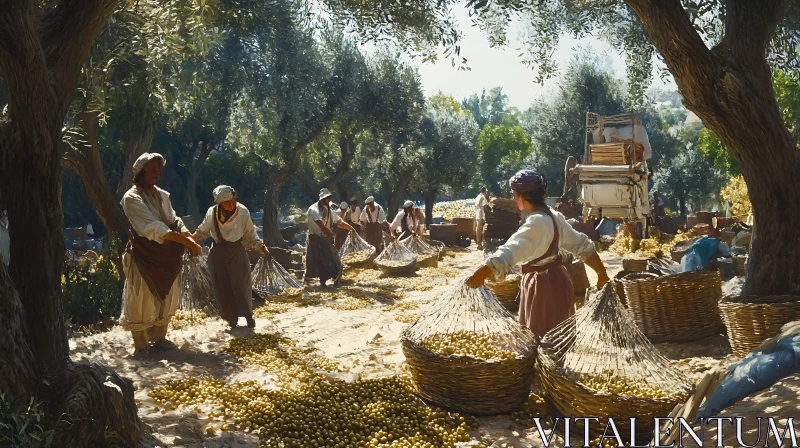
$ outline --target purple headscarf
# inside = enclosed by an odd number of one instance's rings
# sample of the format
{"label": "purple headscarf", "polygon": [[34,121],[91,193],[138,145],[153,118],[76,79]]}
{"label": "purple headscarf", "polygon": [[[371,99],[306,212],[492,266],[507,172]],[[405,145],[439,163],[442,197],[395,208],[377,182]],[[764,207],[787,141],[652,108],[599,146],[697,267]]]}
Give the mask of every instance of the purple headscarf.
{"label": "purple headscarf", "polygon": [[539,189],[545,189],[547,184],[543,176],[540,175],[531,170],[520,170],[509,180],[509,186],[513,191],[522,192],[527,192]]}

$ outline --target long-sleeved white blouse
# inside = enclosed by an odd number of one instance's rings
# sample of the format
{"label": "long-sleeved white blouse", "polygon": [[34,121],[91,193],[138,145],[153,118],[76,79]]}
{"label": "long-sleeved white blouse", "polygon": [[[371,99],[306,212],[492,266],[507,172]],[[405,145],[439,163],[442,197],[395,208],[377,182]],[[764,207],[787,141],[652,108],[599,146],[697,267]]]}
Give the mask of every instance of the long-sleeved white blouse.
{"label": "long-sleeved white blouse", "polygon": [[[246,250],[257,250],[262,247],[263,241],[258,237],[256,228],[252,220],[249,210],[242,203],[237,203],[237,207],[233,215],[224,222],[218,222],[220,231],[224,240],[230,242],[235,242],[241,240]],[[199,240],[203,240],[211,236],[216,243],[220,241],[214,222],[216,218],[216,207],[210,207],[207,212],[203,222],[199,225],[195,234]]]}
{"label": "long-sleeved white blouse", "polygon": [[[546,253],[554,237],[553,221],[544,211],[535,211],[527,217],[525,221],[515,234],[491,256],[483,262],[491,268],[496,278],[500,279],[505,277],[516,264],[524,264],[542,256]],[[594,253],[595,246],[588,236],[573,229],[560,212],[550,209],[559,231],[559,248],[571,253],[582,262]],[[536,265],[545,265],[553,261],[557,255],[538,261]]]}

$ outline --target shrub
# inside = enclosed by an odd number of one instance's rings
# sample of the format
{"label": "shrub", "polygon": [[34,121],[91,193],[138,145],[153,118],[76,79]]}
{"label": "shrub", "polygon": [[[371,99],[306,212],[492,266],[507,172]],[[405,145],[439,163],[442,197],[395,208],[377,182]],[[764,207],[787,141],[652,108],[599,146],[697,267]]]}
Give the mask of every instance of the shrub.
{"label": "shrub", "polygon": [[0,446],[7,447],[45,448],[53,445],[54,429],[45,430],[43,426],[45,417],[40,404],[33,400],[26,406],[15,406],[5,394],[0,394]]}
{"label": "shrub", "polygon": [[79,264],[75,266],[65,263],[62,279],[63,304],[65,317],[74,324],[81,325],[91,325],[102,321],[106,318],[117,318],[121,310],[122,284],[114,265],[109,258],[100,257],[95,263],[88,265]]}

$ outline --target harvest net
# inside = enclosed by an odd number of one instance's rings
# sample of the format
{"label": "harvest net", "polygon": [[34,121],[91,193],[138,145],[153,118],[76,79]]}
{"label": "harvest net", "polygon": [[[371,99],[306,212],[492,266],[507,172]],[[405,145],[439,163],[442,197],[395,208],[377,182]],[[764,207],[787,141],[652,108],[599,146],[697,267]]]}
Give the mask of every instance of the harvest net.
{"label": "harvest net", "polygon": [[339,255],[342,263],[352,266],[360,266],[368,263],[373,260],[376,254],[376,248],[363,239],[354,231],[350,231],[344,244],[339,251]]}
{"label": "harvest net", "polygon": [[416,260],[417,256],[404,246],[395,241],[387,246],[375,260],[376,264],[393,267],[402,266],[406,265]]}
{"label": "harvest net", "polygon": [[688,393],[692,386],[679,371],[672,367],[667,359],[658,352],[636,325],[617,297],[611,285],[607,284],[594,299],[589,301],[572,316],[547,333],[542,340],[541,350],[545,363],[555,367],[555,375],[579,384],[591,391],[621,396],[662,400],[679,400]]}
{"label": "harvest net", "polygon": [[532,378],[532,368],[536,353],[536,336],[529,330],[519,325],[511,315],[492,295],[486,287],[474,289],[465,285],[466,278],[461,278],[450,293],[440,298],[410,327],[403,332],[401,342],[414,384],[420,396],[440,406],[477,415],[486,415],[517,411],[527,402]]}
{"label": "harvest net", "polygon": [[253,289],[258,295],[264,299],[269,298],[291,298],[301,296],[303,292],[303,287],[297,279],[290,274],[278,263],[272,258],[261,257],[256,264],[252,272],[252,281]]}
{"label": "harvest net", "polygon": [[466,285],[464,277],[458,281],[452,291],[435,302],[426,314],[421,317],[403,333],[403,338],[423,346],[433,352],[445,355],[460,355],[484,360],[526,357],[535,352],[535,336],[526,328],[521,326],[511,314],[503,307],[486,287],[472,288]]}
{"label": "harvest net", "polygon": [[[404,240],[400,243],[411,252],[417,255],[417,263],[424,265],[438,261],[439,252],[437,248],[433,247],[427,243],[420,237],[415,235]],[[428,266],[432,268],[437,266]]]}
{"label": "harvest net", "polygon": [[181,294],[179,305],[179,309],[188,311],[195,310],[204,310],[208,314],[217,313],[213,290],[205,256],[201,255],[194,257],[189,256],[188,251],[184,255],[182,269],[180,278]]}

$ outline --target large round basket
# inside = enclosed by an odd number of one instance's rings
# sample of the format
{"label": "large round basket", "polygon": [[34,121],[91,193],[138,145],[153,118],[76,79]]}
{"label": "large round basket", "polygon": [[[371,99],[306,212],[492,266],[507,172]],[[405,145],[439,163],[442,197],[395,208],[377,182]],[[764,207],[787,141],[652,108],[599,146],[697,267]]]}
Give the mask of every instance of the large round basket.
{"label": "large round basket", "polygon": [[785,296],[743,296],[726,298],[719,305],[723,320],[727,328],[728,338],[734,354],[740,357],[745,356],[760,345],[764,340],[777,334],[785,323],[800,319],[800,296]]}
{"label": "large round basket", "polygon": [[437,249],[438,255],[438,260],[443,260],[445,253],[445,246],[442,242],[430,240],[428,244],[434,248]]}
{"label": "large round basket", "polygon": [[362,261],[354,262],[345,262],[343,259],[342,262],[345,267],[354,268],[367,268],[372,266],[377,255],[377,250],[373,250],[373,251],[369,258]]}
{"label": "large round basket", "polygon": [[628,306],[632,316],[640,330],[653,342],[669,342],[690,341],[721,333],[722,325],[718,303],[722,297],[720,276],[717,272],[699,271],[661,276],[645,273],[628,275],[623,282]]}
{"label": "large round basket", "polygon": [[512,275],[499,282],[486,281],[486,286],[495,296],[502,305],[510,312],[515,313],[519,311],[519,298],[521,277],[517,275]]}
{"label": "large round basket", "polygon": [[415,275],[417,265],[416,258],[407,264],[402,266],[390,266],[382,264],[379,262],[375,262],[375,264],[384,276],[391,277],[402,277],[411,276]]}
{"label": "large round basket", "polygon": [[615,293],[623,305],[627,307],[627,304],[624,287],[622,281],[624,277],[628,275],[633,273],[629,271],[623,270],[617,273],[611,281]]}
{"label": "large round basket", "polygon": [[417,258],[416,265],[417,268],[437,268],[438,266],[439,255],[437,251],[437,253],[424,255],[422,254],[417,254]]}
{"label": "large round basket", "polygon": [[648,263],[648,259],[646,258],[633,255],[628,255],[623,258],[622,263],[624,271],[635,272],[643,272],[647,270]]}
{"label": "large round basket", "polygon": [[578,261],[574,261],[568,266],[568,270],[573,283],[575,293],[579,295],[583,295],[584,291],[591,286],[586,272],[585,263]]}
{"label": "large round basket", "polygon": [[747,261],[747,256],[737,255],[733,255],[733,264],[735,275],[738,277],[744,277],[746,272],[745,265],[746,259]]}
{"label": "large round basket", "polygon": [[508,360],[485,361],[463,356],[446,356],[434,353],[406,338],[401,339],[403,351],[419,396],[425,400],[443,408],[475,415],[493,415],[513,412],[522,408],[528,399],[533,376],[533,364],[536,357],[536,350],[532,350],[529,356]]}
{"label": "large round basket", "polygon": [[[654,418],[668,416],[678,403],[677,400],[630,397],[618,396],[591,390],[562,375],[553,360],[543,352],[540,352],[536,365],[536,372],[545,390],[545,402],[551,415],[567,417],[582,416],[600,417],[600,423],[591,423],[590,433],[593,437],[599,435],[603,430],[609,417],[613,418],[619,432],[626,440],[630,435],[630,416],[634,416],[641,422],[652,422]],[[647,434],[652,438],[653,427],[648,428],[642,425],[642,433]]]}

